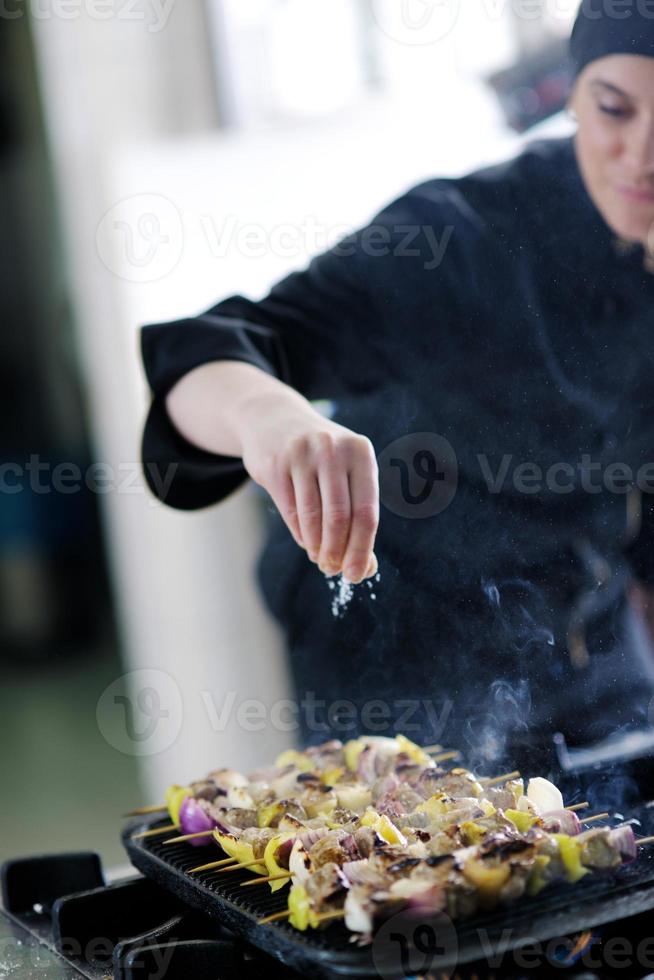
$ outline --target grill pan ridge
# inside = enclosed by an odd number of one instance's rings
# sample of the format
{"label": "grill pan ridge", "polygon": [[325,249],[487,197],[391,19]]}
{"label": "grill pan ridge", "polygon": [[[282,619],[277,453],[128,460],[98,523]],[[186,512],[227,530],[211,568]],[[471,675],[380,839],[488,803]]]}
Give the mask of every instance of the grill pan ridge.
{"label": "grill pan ridge", "polygon": [[[132,839],[135,833],[165,825],[167,820],[131,823],[123,831],[123,842],[131,862],[141,872],[194,907],[217,919],[244,940],[272,955],[291,968],[322,978],[379,976],[374,964],[372,947],[359,947],[350,942],[351,935],[342,923],[334,922],[327,929],[299,932],[284,921],[259,926],[258,919],[286,908],[286,888],[274,894],[266,887],[242,889],[240,883],[258,877],[247,870],[225,874],[207,870],[189,877],[189,869],[223,855],[218,848],[194,848],[186,843],[165,845],[158,838]],[[557,885],[546,889],[537,896],[471,919],[455,922],[459,947],[449,963],[439,958],[438,967],[461,965],[514,949],[528,941],[545,941],[625,918],[654,908],[654,847],[640,854],[636,861],[614,873],[600,873],[589,876],[575,885]],[[644,806],[633,814],[640,820],[639,835],[654,833],[654,811]]]}

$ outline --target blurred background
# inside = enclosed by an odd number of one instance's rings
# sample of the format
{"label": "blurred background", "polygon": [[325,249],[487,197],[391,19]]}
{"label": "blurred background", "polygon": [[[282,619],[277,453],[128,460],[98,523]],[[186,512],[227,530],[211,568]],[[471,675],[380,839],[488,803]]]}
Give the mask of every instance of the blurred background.
{"label": "blurred background", "polygon": [[568,132],[564,47],[578,0],[126,0],[1,0],[0,5],[0,562],[0,753],[4,826],[0,856],[88,847],[100,850],[109,862],[120,862],[119,815],[131,806],[160,801],[165,786],[227,763],[247,768],[268,759],[295,738],[288,714],[270,720],[289,692],[280,637],[260,602],[252,576],[266,515],[265,499],[248,486],[220,507],[189,515],[167,510],[148,497],[139,470],[139,438],[149,397],[138,356],[138,325],[195,314],[234,292],[259,297],[277,280],[363,222],[408,186],[432,176],[455,174],[509,156],[534,132]]}

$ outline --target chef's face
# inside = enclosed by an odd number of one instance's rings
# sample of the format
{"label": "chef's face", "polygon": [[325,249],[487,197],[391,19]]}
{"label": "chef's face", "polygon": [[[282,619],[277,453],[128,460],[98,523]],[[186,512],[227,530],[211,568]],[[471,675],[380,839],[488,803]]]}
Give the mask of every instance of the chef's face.
{"label": "chef's face", "polygon": [[578,120],[576,143],[578,161],[588,192],[604,219],[618,236],[654,248],[654,58],[619,54],[598,59],[587,66],[577,80],[571,99],[571,107]]}

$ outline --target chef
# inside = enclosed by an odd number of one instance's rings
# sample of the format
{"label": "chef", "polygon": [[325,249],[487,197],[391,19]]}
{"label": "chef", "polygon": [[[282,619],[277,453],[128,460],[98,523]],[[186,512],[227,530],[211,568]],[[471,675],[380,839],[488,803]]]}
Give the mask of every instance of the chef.
{"label": "chef", "polygon": [[[280,282],[259,302],[233,294],[197,318],[144,327],[141,347],[153,398],[142,443],[146,476],[154,492],[163,485],[152,476],[176,465],[164,502],[187,511],[215,505],[251,478],[269,493],[275,517],[258,572],[265,599],[285,630],[304,741],[404,731],[413,739],[459,746],[473,761],[514,762],[561,730],[570,744],[586,745],[649,721],[653,666],[628,627],[626,596],[631,592],[646,609],[654,572],[652,501],[654,481],[654,14],[643,3],[583,3],[570,41],[575,80],[568,107],[578,125],[575,137],[532,142],[515,160],[456,179],[428,179],[385,207],[370,223]],[[354,584],[351,602],[341,605],[328,583],[339,573]],[[313,405],[324,398],[334,406],[330,418]]]}

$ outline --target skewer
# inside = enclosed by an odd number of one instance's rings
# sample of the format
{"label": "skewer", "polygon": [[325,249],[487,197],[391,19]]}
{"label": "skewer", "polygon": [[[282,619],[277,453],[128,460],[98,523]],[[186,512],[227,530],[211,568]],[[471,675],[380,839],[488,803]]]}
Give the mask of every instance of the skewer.
{"label": "skewer", "polygon": [[641,846],[650,844],[654,842],[654,836],[650,836],[638,839],[636,841],[637,846]]}
{"label": "skewer", "polygon": [[163,827],[141,832],[132,836],[131,840],[137,840],[157,836],[162,834],[166,834],[176,829],[175,825],[171,824]]}
{"label": "skewer", "polygon": [[586,801],[584,801],[579,803],[572,805],[564,807],[567,811],[572,812],[580,811],[589,807],[589,803]]}
{"label": "skewer", "polygon": [[521,774],[519,771],[513,771],[491,778],[483,778],[479,781],[486,787],[496,785],[500,783],[519,778]]}
{"label": "skewer", "polygon": [[122,816],[126,817],[131,817],[145,815],[165,811],[169,808],[164,804],[156,805],[141,807],[128,812]]}
{"label": "skewer", "polygon": [[263,877],[259,877],[255,879],[243,882],[242,881],[240,887],[249,887],[275,881],[286,880],[290,880],[292,876],[289,872],[283,874],[271,875]]}
{"label": "skewer", "polygon": [[220,861],[214,862],[188,870],[189,874],[206,870],[212,870],[216,868],[224,868],[228,864],[233,864],[234,860],[233,858],[228,858]]}
{"label": "skewer", "polygon": [[289,909],[270,915],[258,920],[258,925],[266,924],[280,920],[289,918],[291,914]]}
{"label": "skewer", "polygon": [[213,829],[206,831],[193,833],[171,838],[163,842],[165,845],[170,844],[183,842],[199,838],[208,836],[213,834]]}
{"label": "skewer", "polygon": [[331,920],[338,919],[343,919],[345,916],[345,910],[340,910],[328,913],[323,913],[318,916],[318,920],[320,923]]}
{"label": "skewer", "polygon": [[590,823],[599,820],[608,818],[611,815],[607,812],[601,813],[593,815],[589,817],[583,818],[582,823]]}
{"label": "skewer", "polygon": [[423,751],[429,754],[436,752],[439,752],[443,750],[443,746],[439,744],[434,744],[432,745],[422,746]]}
{"label": "skewer", "polygon": [[[289,910],[285,910],[268,916],[259,920],[257,924],[261,925],[289,918],[292,914]],[[317,921],[320,923],[330,920],[341,919],[345,917],[345,910],[333,911],[335,912],[324,913],[317,916]]]}
{"label": "skewer", "polygon": [[243,869],[247,869],[259,866],[266,866],[262,857],[260,859],[249,862],[232,864],[231,866],[223,868],[223,872],[235,871]]}
{"label": "skewer", "polygon": [[459,758],[460,756],[460,752],[456,750],[451,751],[443,752],[437,755],[432,755],[432,760],[435,762],[442,762],[447,760]]}

